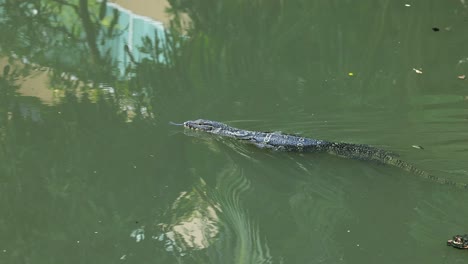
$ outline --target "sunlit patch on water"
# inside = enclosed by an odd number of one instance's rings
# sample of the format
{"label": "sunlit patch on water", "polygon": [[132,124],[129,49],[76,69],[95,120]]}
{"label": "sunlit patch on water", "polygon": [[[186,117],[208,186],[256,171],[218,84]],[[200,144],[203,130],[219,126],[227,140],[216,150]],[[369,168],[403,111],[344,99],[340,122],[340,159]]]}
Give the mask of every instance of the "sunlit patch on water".
{"label": "sunlit patch on water", "polygon": [[189,251],[194,250],[199,250],[208,248],[212,243],[219,232],[219,220],[218,213],[219,209],[215,208],[216,204],[212,204],[206,198],[206,184],[201,178],[199,182],[190,192],[182,192],[174,202],[171,209],[168,213],[172,215],[172,223],[159,223],[163,232],[159,236],[153,237],[159,241],[164,242],[164,246],[167,251],[177,253],[183,256]]}
{"label": "sunlit patch on water", "polygon": [[272,263],[267,243],[263,240],[256,222],[244,207],[242,196],[250,190],[250,181],[243,174],[241,169],[232,162],[219,173],[218,182],[214,188],[207,185],[201,177],[197,185],[191,191],[181,193],[172,206],[168,214],[173,215],[171,223],[160,223],[163,232],[153,238],[164,244],[165,249],[169,252],[176,253],[180,256],[187,256],[190,251],[206,251],[205,256],[209,263],[222,263],[227,259],[231,259],[235,263]]}
{"label": "sunlit patch on water", "polygon": [[143,227],[135,229],[131,232],[130,237],[134,238],[135,239],[137,243],[143,241],[145,238],[145,231]]}

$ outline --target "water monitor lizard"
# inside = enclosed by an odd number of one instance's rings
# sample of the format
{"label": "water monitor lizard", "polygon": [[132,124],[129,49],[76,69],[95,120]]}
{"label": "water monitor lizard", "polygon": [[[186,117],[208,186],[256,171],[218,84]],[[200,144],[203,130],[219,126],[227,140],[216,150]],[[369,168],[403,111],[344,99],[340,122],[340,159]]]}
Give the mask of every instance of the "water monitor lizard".
{"label": "water monitor lizard", "polygon": [[410,164],[396,157],[389,152],[381,149],[366,145],[358,144],[335,142],[320,140],[276,132],[262,132],[245,130],[232,127],[220,122],[201,119],[183,122],[183,127],[201,131],[221,136],[233,138],[248,143],[253,144],[261,148],[266,148],[280,151],[299,152],[323,152],[332,154],[341,157],[354,159],[376,161],[385,164],[395,166],[420,176],[440,183],[462,188],[468,189],[468,184],[455,182],[444,178],[437,177],[417,168]]}

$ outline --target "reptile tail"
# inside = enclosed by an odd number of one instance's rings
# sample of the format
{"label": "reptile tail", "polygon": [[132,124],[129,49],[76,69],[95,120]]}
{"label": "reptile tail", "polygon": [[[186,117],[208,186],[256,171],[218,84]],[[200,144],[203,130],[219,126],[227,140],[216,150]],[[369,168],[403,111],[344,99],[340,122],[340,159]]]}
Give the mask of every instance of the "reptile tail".
{"label": "reptile tail", "polygon": [[399,159],[389,152],[384,150],[369,146],[365,145],[354,144],[346,143],[331,143],[327,148],[327,152],[338,156],[347,158],[363,160],[373,160],[385,164],[394,166],[402,169],[420,177],[442,184],[453,186],[459,188],[468,189],[468,183],[463,183],[457,182],[444,178],[439,177],[432,175],[425,171],[421,170],[406,162]]}
{"label": "reptile tail", "polygon": [[459,188],[468,189],[468,185],[467,183],[463,183],[457,182],[444,178],[429,174],[428,172],[421,170],[406,162],[391,156],[388,156],[383,159],[383,163],[395,166],[405,170],[423,178],[431,180],[441,184],[453,186]]}

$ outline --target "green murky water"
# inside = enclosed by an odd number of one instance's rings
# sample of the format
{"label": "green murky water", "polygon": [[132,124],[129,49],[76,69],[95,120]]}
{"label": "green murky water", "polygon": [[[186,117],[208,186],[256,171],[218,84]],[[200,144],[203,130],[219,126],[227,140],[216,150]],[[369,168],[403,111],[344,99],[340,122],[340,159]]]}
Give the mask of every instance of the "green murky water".
{"label": "green murky water", "polygon": [[[456,234],[468,232],[466,203],[468,191],[456,189],[423,179],[397,168],[319,154],[278,153],[244,145],[238,142],[186,131],[169,123],[201,118],[216,120],[250,130],[287,132],[315,138],[373,145],[399,154],[401,158],[432,174],[462,183],[468,183],[468,81],[457,77],[468,73],[468,5],[463,1],[227,1],[171,1],[173,20],[169,31],[159,35],[159,42],[153,42],[154,30],[149,27],[146,40],[134,39],[129,49],[128,35],[146,27],[127,27],[128,17],[103,5],[85,1],[70,1],[76,7],[64,6],[54,1],[4,1],[0,2],[0,64],[4,70],[0,82],[0,263],[466,263],[466,252],[447,247],[444,241]],[[50,102],[21,92],[26,87],[54,91]],[[181,30],[177,19],[180,13],[187,14],[192,23],[189,29]]]}

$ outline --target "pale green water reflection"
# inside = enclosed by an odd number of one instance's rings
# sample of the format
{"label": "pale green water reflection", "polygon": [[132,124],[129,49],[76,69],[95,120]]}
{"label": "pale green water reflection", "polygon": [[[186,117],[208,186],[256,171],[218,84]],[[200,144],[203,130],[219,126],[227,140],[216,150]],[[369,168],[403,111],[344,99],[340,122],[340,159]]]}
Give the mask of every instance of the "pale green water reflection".
{"label": "pale green water reflection", "polygon": [[[43,1],[42,12],[32,16],[22,15],[29,7],[2,0],[1,26],[0,54],[9,60],[10,70],[4,70],[0,80],[0,263],[425,263],[463,263],[467,261],[466,252],[446,247],[444,241],[455,234],[468,232],[466,203],[468,191],[456,189],[419,178],[397,168],[325,155],[270,152],[234,141],[185,131],[167,123],[203,118],[217,120],[248,130],[280,131],[329,140],[371,144],[398,153],[402,159],[438,176],[467,183],[468,139],[468,82],[456,77],[467,73],[467,8],[463,1],[414,1],[408,8],[403,2],[389,1],[238,1],[173,2],[173,12],[187,12],[194,25],[180,37],[177,28],[168,33],[170,50],[165,50],[167,62],[156,61],[161,51],[158,45],[144,47],[154,54],[144,61],[128,65],[127,76],[121,76],[110,56],[92,49],[77,17],[77,29],[66,39],[63,28],[69,30],[70,21],[43,19],[56,14],[58,1]],[[60,90],[64,95],[56,105],[44,105],[36,98],[15,94],[21,81],[35,75],[37,65],[48,66],[48,88]],[[90,5],[91,30],[101,37],[97,43],[109,41],[109,29],[98,23],[100,5]],[[59,51],[57,39],[66,41],[66,51]],[[32,63],[25,66],[17,61],[25,57]],[[62,75],[63,71],[73,74],[77,79]],[[113,87],[101,92],[100,87]],[[77,5],[87,1],[71,1]]]}

